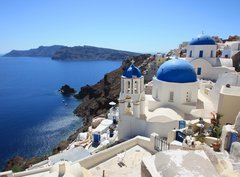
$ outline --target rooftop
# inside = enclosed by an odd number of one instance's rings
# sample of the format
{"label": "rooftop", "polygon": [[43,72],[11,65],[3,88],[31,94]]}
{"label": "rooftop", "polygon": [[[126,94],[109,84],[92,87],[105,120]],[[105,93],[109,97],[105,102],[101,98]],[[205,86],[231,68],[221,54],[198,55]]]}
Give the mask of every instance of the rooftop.
{"label": "rooftop", "polygon": [[225,87],[227,86],[222,86],[220,93],[225,95],[240,96],[240,87],[238,86],[230,86],[230,88]]}
{"label": "rooftop", "polygon": [[212,37],[205,35],[201,35],[196,38],[192,39],[192,41],[190,41],[189,45],[216,45],[215,41],[212,39]]}
{"label": "rooftop", "polygon": [[163,63],[159,68],[156,76],[158,80],[169,82],[180,83],[184,83],[195,82],[197,81],[197,77],[195,72],[194,69],[190,63],[184,60],[178,59],[172,59]]}
{"label": "rooftop", "polygon": [[73,162],[77,160],[81,159],[90,155],[90,154],[87,150],[82,147],[76,147],[78,148],[71,149],[55,155],[49,157],[49,159],[52,165],[53,164],[54,164],[63,160],[65,160]]}
{"label": "rooftop", "polygon": [[137,145],[109,159],[90,169],[89,170],[93,177],[102,177],[103,173],[103,169],[105,172],[105,176],[125,177],[141,176],[141,162],[144,157],[150,157],[151,153],[140,146],[138,145]]}
{"label": "rooftop", "polygon": [[151,176],[157,176],[161,177],[162,176],[172,177],[179,176],[177,177],[187,176],[191,177],[198,176],[206,176],[217,177],[218,175],[214,167],[209,159],[203,150],[188,151],[182,150],[170,150],[168,151],[162,151],[151,157],[144,159],[143,162]]}
{"label": "rooftop", "polygon": [[139,71],[139,67],[138,69],[134,64],[132,64],[128,67],[130,68],[128,68],[124,71],[123,76],[127,77],[125,78],[130,78],[135,77],[140,78],[142,75],[140,69]]}

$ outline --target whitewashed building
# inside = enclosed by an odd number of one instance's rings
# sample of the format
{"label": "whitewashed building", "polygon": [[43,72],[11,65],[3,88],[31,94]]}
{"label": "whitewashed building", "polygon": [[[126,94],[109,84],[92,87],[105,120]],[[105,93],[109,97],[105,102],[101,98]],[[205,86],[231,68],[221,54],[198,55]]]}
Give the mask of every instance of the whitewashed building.
{"label": "whitewashed building", "polygon": [[240,51],[240,41],[227,41],[226,43],[225,41],[222,51],[222,56],[220,57],[225,58],[230,58],[238,52]]}
{"label": "whitewashed building", "polygon": [[198,37],[193,39],[189,44],[187,48],[186,60],[192,64],[197,74],[198,78],[203,79],[213,80],[216,81],[219,75],[220,74],[224,73],[233,72],[235,71],[231,59],[221,58],[217,58],[216,55],[217,49],[217,45],[213,39],[210,36],[202,35]]}
{"label": "whitewashed building", "polygon": [[118,137],[120,139],[128,139],[140,135],[150,137],[150,134],[154,132],[163,137],[167,137],[168,133],[179,126],[179,121],[184,119],[185,115],[190,113],[191,110],[196,108],[197,103],[198,83],[196,74],[191,64],[183,60],[173,59],[166,62],[159,67],[156,77],[153,78],[152,95],[145,95],[144,84],[144,79],[139,69],[132,64],[124,73],[121,77],[121,90],[119,100],[119,114]]}

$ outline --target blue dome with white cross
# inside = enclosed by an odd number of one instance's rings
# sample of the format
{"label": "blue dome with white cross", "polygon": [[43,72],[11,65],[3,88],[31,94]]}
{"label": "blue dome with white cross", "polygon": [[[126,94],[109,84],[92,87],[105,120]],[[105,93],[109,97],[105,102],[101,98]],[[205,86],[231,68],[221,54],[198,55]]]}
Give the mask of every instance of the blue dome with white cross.
{"label": "blue dome with white cross", "polygon": [[142,75],[140,69],[139,71],[139,67],[138,69],[134,64],[132,64],[128,67],[130,68],[128,68],[124,71],[123,76],[128,77],[126,78],[131,78],[135,77],[140,78]]}
{"label": "blue dome with white cross", "polygon": [[216,43],[213,38],[207,35],[202,35],[196,38],[192,39],[192,41],[190,41],[189,45],[216,45]]}

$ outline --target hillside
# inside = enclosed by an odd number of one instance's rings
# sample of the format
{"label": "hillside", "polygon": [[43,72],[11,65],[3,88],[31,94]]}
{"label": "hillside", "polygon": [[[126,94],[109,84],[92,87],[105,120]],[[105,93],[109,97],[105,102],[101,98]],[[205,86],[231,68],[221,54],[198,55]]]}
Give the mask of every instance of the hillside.
{"label": "hillside", "polygon": [[64,46],[60,45],[55,45],[51,46],[41,46],[35,49],[25,50],[13,50],[3,56],[6,57],[52,57],[54,53]]}
{"label": "hillside", "polygon": [[87,86],[82,87],[80,91],[76,96],[77,98],[81,99],[81,102],[79,106],[75,109],[74,113],[79,116],[85,118],[85,120],[90,121],[92,117],[108,112],[106,111],[110,108],[109,103],[109,102],[113,101],[118,103],[118,99],[120,91],[121,76],[123,73],[124,69],[128,67],[131,63],[131,59],[132,59],[136,62],[134,64],[139,67],[141,71],[147,70],[146,69],[148,65],[148,57],[151,55],[139,55],[141,56],[134,57],[130,57],[126,60],[124,60],[122,66],[121,66],[117,69],[109,73],[105,74],[104,78],[101,80],[96,84],[92,86],[87,85]]}
{"label": "hillside", "polygon": [[122,60],[129,56],[134,56],[141,55],[138,53],[130,52],[126,51],[116,50],[112,49],[102,48],[90,46],[78,46],[74,47],[64,47],[57,51],[52,57],[52,59],[56,59],[65,60],[63,59],[72,60],[83,60],[92,59],[96,60],[107,59],[115,60],[118,59]]}
{"label": "hillside", "polygon": [[74,111],[75,114],[83,119],[84,126],[79,129],[66,140],[59,143],[57,147],[53,151],[54,154],[60,151],[65,149],[68,145],[70,143],[77,137],[78,133],[83,131],[87,131],[91,123],[93,117],[103,114],[106,114],[110,107],[109,102],[113,101],[118,103],[118,99],[120,91],[121,76],[125,68],[127,68],[131,63],[132,58],[135,62],[134,64],[139,67],[141,71],[145,71],[149,63],[148,59],[150,55],[142,55],[134,57],[130,57],[126,60],[124,60],[121,66],[117,69],[109,73],[105,74],[104,78],[94,85],[90,86],[88,85],[81,88],[78,94],[75,95],[75,97],[81,100],[80,104]]}

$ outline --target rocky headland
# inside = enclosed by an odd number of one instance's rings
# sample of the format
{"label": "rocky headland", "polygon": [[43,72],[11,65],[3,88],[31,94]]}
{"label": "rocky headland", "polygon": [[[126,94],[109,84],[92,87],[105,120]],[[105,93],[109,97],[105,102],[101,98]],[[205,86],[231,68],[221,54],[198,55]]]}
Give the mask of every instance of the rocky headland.
{"label": "rocky headland", "polygon": [[75,89],[70,87],[70,86],[66,84],[59,89],[60,93],[61,93],[66,96],[70,95],[75,93],[77,91]]}

